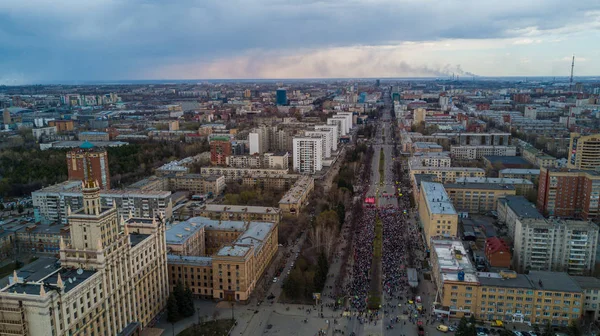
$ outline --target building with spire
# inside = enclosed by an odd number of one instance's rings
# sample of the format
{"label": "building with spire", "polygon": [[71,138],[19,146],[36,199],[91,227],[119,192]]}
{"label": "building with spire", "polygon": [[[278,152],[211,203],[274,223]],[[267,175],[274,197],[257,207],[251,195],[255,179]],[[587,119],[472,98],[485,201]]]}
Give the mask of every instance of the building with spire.
{"label": "building with spire", "polygon": [[100,199],[100,188],[96,180],[88,179],[83,184],[83,207],[75,211],[68,210],[71,237],[70,243],[60,240],[60,266],[46,267],[37,278],[24,281],[14,274],[11,284],[0,290],[0,333],[20,335],[117,335],[132,323],[137,323],[143,327],[153,325],[157,315],[165,307],[169,292],[167,274],[165,228],[162,220],[154,219],[132,228],[127,226],[114,205],[110,207],[103,206]]}

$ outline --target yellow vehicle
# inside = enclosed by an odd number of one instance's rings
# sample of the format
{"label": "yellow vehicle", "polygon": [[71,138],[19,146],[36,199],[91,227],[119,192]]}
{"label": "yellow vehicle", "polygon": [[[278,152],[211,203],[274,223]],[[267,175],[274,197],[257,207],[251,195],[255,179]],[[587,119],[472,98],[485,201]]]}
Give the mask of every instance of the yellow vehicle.
{"label": "yellow vehicle", "polygon": [[439,325],[435,328],[439,331],[444,332],[448,332],[448,326],[444,325]]}
{"label": "yellow vehicle", "polygon": [[498,327],[503,327],[503,321],[499,320],[494,320],[493,322],[492,320],[491,326]]}

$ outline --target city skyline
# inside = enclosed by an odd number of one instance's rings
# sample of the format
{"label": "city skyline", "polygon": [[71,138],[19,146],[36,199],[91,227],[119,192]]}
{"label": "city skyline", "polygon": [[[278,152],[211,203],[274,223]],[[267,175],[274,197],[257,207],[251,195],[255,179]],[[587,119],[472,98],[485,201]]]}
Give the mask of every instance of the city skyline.
{"label": "city skyline", "polygon": [[600,64],[592,61],[600,56],[600,48],[595,42],[600,36],[600,4],[594,1],[564,2],[555,0],[535,1],[449,1],[441,3],[433,1],[309,1],[297,2],[278,0],[244,2],[188,1],[173,3],[162,1],[121,1],[99,0],[80,2],[68,0],[57,6],[41,1],[16,2],[11,0],[0,4],[4,19],[0,25],[0,41],[4,44],[3,60],[0,64],[0,84],[15,85],[78,80],[96,80],[302,78],[406,77],[481,76],[568,76],[572,54],[576,56],[575,77],[600,75]]}

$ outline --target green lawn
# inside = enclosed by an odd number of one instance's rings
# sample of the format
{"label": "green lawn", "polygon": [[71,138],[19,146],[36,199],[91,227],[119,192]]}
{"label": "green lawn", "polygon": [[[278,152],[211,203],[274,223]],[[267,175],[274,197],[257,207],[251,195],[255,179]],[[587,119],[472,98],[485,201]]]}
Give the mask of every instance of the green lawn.
{"label": "green lawn", "polygon": [[179,333],[178,336],[227,336],[229,331],[233,325],[233,320],[229,319],[224,319],[220,320],[217,320],[205,322],[199,325],[195,325]]}

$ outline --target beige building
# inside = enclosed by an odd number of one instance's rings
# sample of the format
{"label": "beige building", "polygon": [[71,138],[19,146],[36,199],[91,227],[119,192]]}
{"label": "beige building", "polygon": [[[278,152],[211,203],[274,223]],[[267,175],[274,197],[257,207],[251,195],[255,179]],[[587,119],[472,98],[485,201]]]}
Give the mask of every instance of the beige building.
{"label": "beige building", "polygon": [[452,158],[462,160],[478,160],[486,156],[516,156],[516,147],[512,146],[492,146],[470,145],[464,146],[451,146],[451,150]]}
{"label": "beige building", "polygon": [[[168,257],[169,269],[169,282],[172,288],[180,281],[191,289],[193,294],[200,297],[218,300],[239,301],[246,302],[256,286],[259,280],[277,252],[278,244],[278,227],[276,223],[260,222],[227,221],[215,220],[203,217],[193,217],[187,221],[171,226],[167,232],[167,245],[171,252]],[[184,251],[190,251],[194,255],[186,255]]]}
{"label": "beige building", "polygon": [[464,246],[459,240],[432,240],[431,251],[432,277],[437,288],[436,299],[437,304],[433,308],[433,312],[436,316],[457,318],[474,315],[476,319],[486,321],[501,320],[507,322],[542,324],[548,323],[559,326],[566,326],[572,321],[577,321],[582,315],[584,304],[583,290],[576,281],[566,273],[533,271],[526,275],[510,271],[502,271],[498,273],[484,272],[476,272]]}
{"label": "beige building", "polygon": [[262,189],[271,190],[289,190],[301,175],[295,174],[286,174],[276,177],[244,177],[242,180],[242,185],[247,186],[258,187]]}
{"label": "beige building", "polygon": [[215,220],[251,221],[264,221],[278,223],[281,219],[281,209],[272,207],[248,206],[227,205],[215,204],[203,204],[192,208],[193,217],[206,217]]}
{"label": "beige building", "polygon": [[301,207],[304,205],[314,188],[314,178],[305,175],[300,177],[294,184],[291,189],[286,192],[279,202],[279,207],[283,214],[299,215]]}
{"label": "beige building", "polygon": [[540,174],[540,169],[508,169],[503,169],[499,171],[499,178],[507,178],[526,179],[534,183],[534,184],[538,182]]}
{"label": "beige building", "polygon": [[557,162],[556,158],[545,153],[531,146],[526,147],[522,148],[522,157],[529,162],[534,165],[538,167],[555,168]]}
{"label": "beige building", "polygon": [[201,168],[201,175],[224,175],[227,183],[234,182],[241,180],[246,177],[267,178],[275,178],[284,175],[288,174],[288,169],[261,169],[239,168],[222,167],[214,166],[209,167],[205,167]]}
{"label": "beige building", "polygon": [[570,168],[590,170],[598,170],[600,166],[600,134],[586,135],[582,135],[578,133],[571,133],[570,138],[570,144],[568,148],[569,155],[567,165]]}
{"label": "beige building", "polygon": [[485,170],[480,168],[460,167],[416,167],[410,169],[410,177],[413,181],[416,174],[435,175],[436,177],[436,182],[445,183],[455,183],[457,178],[466,177],[485,177]]}
{"label": "beige building", "polygon": [[534,189],[534,184],[530,181],[525,179],[517,178],[504,178],[482,177],[467,177],[456,179],[456,183],[461,183],[482,184],[486,185],[507,186],[512,186],[515,190],[517,195],[527,195],[530,191]]}
{"label": "beige building", "polygon": [[456,237],[458,230],[458,215],[443,185],[438,183],[428,182],[422,182],[418,202],[419,218],[423,227],[425,237],[428,245],[430,244],[430,240],[435,237]]}
{"label": "beige building", "polygon": [[68,218],[71,229],[71,243],[60,242],[60,268],[47,267],[34,279],[21,280],[15,275],[10,284],[0,291],[0,307],[3,317],[0,321],[0,329],[4,334],[25,335],[117,335],[132,322],[138,322],[143,327],[153,324],[157,315],[165,306],[168,295],[164,226],[155,221],[135,234],[130,234],[126,225],[120,221],[115,207],[101,207],[100,190],[95,181],[87,181],[83,191],[83,208],[70,214]]}
{"label": "beige building", "polygon": [[460,212],[477,213],[483,213],[496,210],[498,199],[505,196],[515,195],[516,191],[514,187],[510,185],[478,183],[454,183],[452,184],[445,184],[444,186],[456,210]]}

